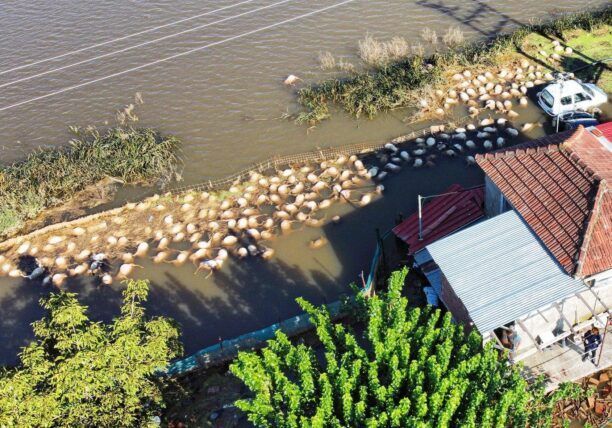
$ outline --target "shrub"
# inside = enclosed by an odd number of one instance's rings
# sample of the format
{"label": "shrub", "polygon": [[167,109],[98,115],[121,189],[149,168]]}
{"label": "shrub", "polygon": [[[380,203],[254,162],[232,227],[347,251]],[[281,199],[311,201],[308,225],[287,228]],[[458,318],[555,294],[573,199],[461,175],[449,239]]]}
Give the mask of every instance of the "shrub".
{"label": "shrub", "polygon": [[367,299],[358,295],[355,314],[366,323],[360,336],[342,323],[333,323],[326,308],[318,308],[303,300],[297,300],[315,325],[317,337],[321,344],[318,350],[304,344],[294,344],[281,332],[259,353],[241,352],[229,369],[253,392],[252,398],[237,401],[237,406],[247,413],[249,420],[258,427],[486,427],[539,427],[548,426],[555,403],[562,398],[579,396],[580,388],[574,384],[565,384],[553,395],[545,396],[541,380],[530,386],[521,375],[519,367],[508,364],[491,345],[483,346],[481,337],[475,332],[465,334],[462,327],[452,321],[450,314],[433,308],[410,308],[402,290],[407,270],[392,273],[389,283],[389,291]]}
{"label": "shrub", "polygon": [[[352,74],[348,77],[331,79],[302,88],[298,93],[298,102],[306,109],[297,116],[298,123],[315,123],[329,117],[329,104],[336,104],[348,113],[357,117],[364,115],[370,118],[381,112],[400,107],[410,107],[416,97],[409,95],[411,91],[418,90],[438,81],[444,70],[454,66],[494,65],[502,55],[517,51],[528,34],[536,32],[548,35],[562,36],[565,31],[572,29],[582,29],[591,31],[603,25],[612,25],[612,6],[594,11],[564,15],[550,21],[535,23],[520,27],[508,34],[500,34],[489,40],[472,42],[463,42],[463,35],[458,28],[450,28],[444,37],[444,42],[452,48],[444,52],[436,52],[428,58],[422,57],[423,48],[416,46],[413,50],[414,57],[407,57],[410,49],[404,39],[399,38],[393,39],[389,42],[381,42],[368,35],[359,45],[360,56],[365,63],[374,67],[374,69]],[[425,27],[421,35],[424,40],[435,46],[439,40],[434,30]]]}
{"label": "shrub", "polygon": [[447,31],[443,37],[443,43],[449,47],[454,47],[459,45],[464,42],[464,36],[462,31],[457,27],[450,27]]}
{"label": "shrub", "polygon": [[324,70],[330,70],[335,68],[336,66],[336,61],[334,57],[331,53],[332,52],[320,52],[318,57],[321,69]]}
{"label": "shrub", "polygon": [[115,127],[102,132],[94,129],[78,134],[67,149],[43,149],[30,154],[26,160],[0,169],[0,237],[21,228],[26,220],[34,218],[44,209],[67,201],[77,192],[109,176],[128,184],[150,184],[158,180],[167,181],[173,177],[179,162],[176,152],[179,142],[175,137],[162,137],[151,129],[124,127]]}
{"label": "shrub", "polygon": [[165,317],[147,318],[143,305],[147,298],[149,286],[146,280],[127,280],[120,315],[108,324],[89,320],[86,307],[79,303],[74,293],[54,293],[40,302],[48,313],[44,318],[32,324],[36,339],[21,351],[19,366],[0,372],[0,427],[58,427],[62,426],[95,427],[124,427],[151,426],[152,418],[160,413],[164,406],[162,391],[164,380],[157,375],[166,368],[170,360],[182,353],[178,327],[174,321]]}

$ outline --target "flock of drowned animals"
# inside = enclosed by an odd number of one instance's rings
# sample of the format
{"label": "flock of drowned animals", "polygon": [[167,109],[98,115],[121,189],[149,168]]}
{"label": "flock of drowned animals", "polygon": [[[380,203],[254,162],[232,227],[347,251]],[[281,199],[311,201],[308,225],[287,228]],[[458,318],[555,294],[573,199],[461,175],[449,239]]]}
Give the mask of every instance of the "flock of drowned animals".
{"label": "flock of drowned animals", "polygon": [[[367,166],[359,155],[341,155],[327,161],[288,165],[285,169],[266,172],[252,171],[246,179],[238,180],[226,191],[188,191],[178,195],[157,195],[136,203],[129,203],[120,208],[47,228],[0,243],[0,274],[62,286],[69,277],[88,275],[97,277],[102,284],[112,284],[114,280],[127,278],[135,271],[138,259],[151,258],[154,263],[168,263],[178,266],[192,262],[196,271],[212,272],[221,268],[230,255],[237,258],[256,257],[270,259],[275,253],[267,244],[278,235],[288,233],[300,226],[319,227],[329,221],[339,221],[338,215],[328,219],[323,212],[336,202],[350,203],[358,207],[366,206],[385,191],[381,181],[405,167],[432,166],[437,156],[464,156],[468,164],[474,163],[473,152],[500,148],[519,133],[505,117],[476,119],[484,110],[513,119],[518,116],[511,99],[518,99],[519,107],[527,104],[526,94],[529,88],[553,79],[551,75],[523,60],[517,67],[474,75],[468,70],[453,76],[453,82],[447,90],[434,92],[429,99],[420,100],[423,111],[443,115],[459,103],[465,104],[475,122],[450,130],[441,125],[431,127],[431,135],[411,140],[407,137],[400,137],[385,145]],[[323,245],[324,238],[311,241],[311,249]],[[523,123],[522,130],[526,131],[536,125]]]}

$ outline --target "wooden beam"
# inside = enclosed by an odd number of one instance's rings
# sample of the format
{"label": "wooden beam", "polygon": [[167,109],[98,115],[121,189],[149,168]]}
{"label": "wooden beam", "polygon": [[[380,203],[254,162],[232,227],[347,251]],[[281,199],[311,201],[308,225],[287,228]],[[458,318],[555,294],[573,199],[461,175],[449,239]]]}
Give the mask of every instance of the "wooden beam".
{"label": "wooden beam", "polygon": [[[589,291],[594,295],[597,301],[599,301],[602,306],[605,310],[606,312],[610,312],[610,308],[608,308],[606,304],[602,301],[598,294],[591,288],[593,287],[588,287]],[[596,303],[594,307],[596,310]]]}
{"label": "wooden beam", "polygon": [[537,312],[546,322],[550,322],[549,321],[539,309],[538,308]]}
{"label": "wooden beam", "polygon": [[517,320],[516,323],[518,323],[525,332],[530,338],[536,347],[541,351],[543,351],[543,349],[538,343],[536,339],[534,338],[526,327],[521,320]]}
{"label": "wooden beam", "polygon": [[572,323],[566,318],[563,312],[563,310],[557,302],[556,302],[552,305],[556,308],[560,315],[563,320],[568,324],[569,328],[572,333],[575,333]]}
{"label": "wooden beam", "polygon": [[595,305],[592,309],[591,306],[581,294],[582,293],[577,293],[576,295],[587,307],[593,316],[595,316],[597,315],[595,310],[596,308],[596,302]]}

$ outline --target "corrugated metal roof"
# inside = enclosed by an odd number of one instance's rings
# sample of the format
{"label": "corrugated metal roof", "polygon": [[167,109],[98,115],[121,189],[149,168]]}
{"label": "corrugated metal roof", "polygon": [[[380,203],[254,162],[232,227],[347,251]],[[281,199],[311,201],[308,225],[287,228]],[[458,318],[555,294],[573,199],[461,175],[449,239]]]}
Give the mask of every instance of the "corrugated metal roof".
{"label": "corrugated metal roof", "polygon": [[483,333],[516,320],[529,313],[577,292],[586,289],[584,283],[568,276],[515,211],[509,211],[456,233],[427,246],[426,249],[441,270],[455,293],[462,301],[479,331]]}
{"label": "corrugated metal roof", "polygon": [[484,216],[484,186],[467,190],[458,184],[453,184],[439,196],[424,204],[422,211],[423,240],[419,240],[418,212],[413,214],[393,229],[394,234],[409,245],[409,254],[415,253],[429,244]]}

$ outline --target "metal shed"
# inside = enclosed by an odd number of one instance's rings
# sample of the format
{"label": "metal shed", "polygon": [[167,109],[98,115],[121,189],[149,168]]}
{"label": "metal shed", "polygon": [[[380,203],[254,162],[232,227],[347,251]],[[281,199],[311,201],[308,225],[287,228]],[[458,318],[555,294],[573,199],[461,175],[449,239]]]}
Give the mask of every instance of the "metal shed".
{"label": "metal shed", "polygon": [[586,289],[586,285],[581,281],[569,276],[549,253],[517,213],[512,210],[488,220],[481,222],[431,244],[416,254],[415,261],[420,265],[442,300],[458,321],[472,322],[482,334],[526,316],[533,312]]}

